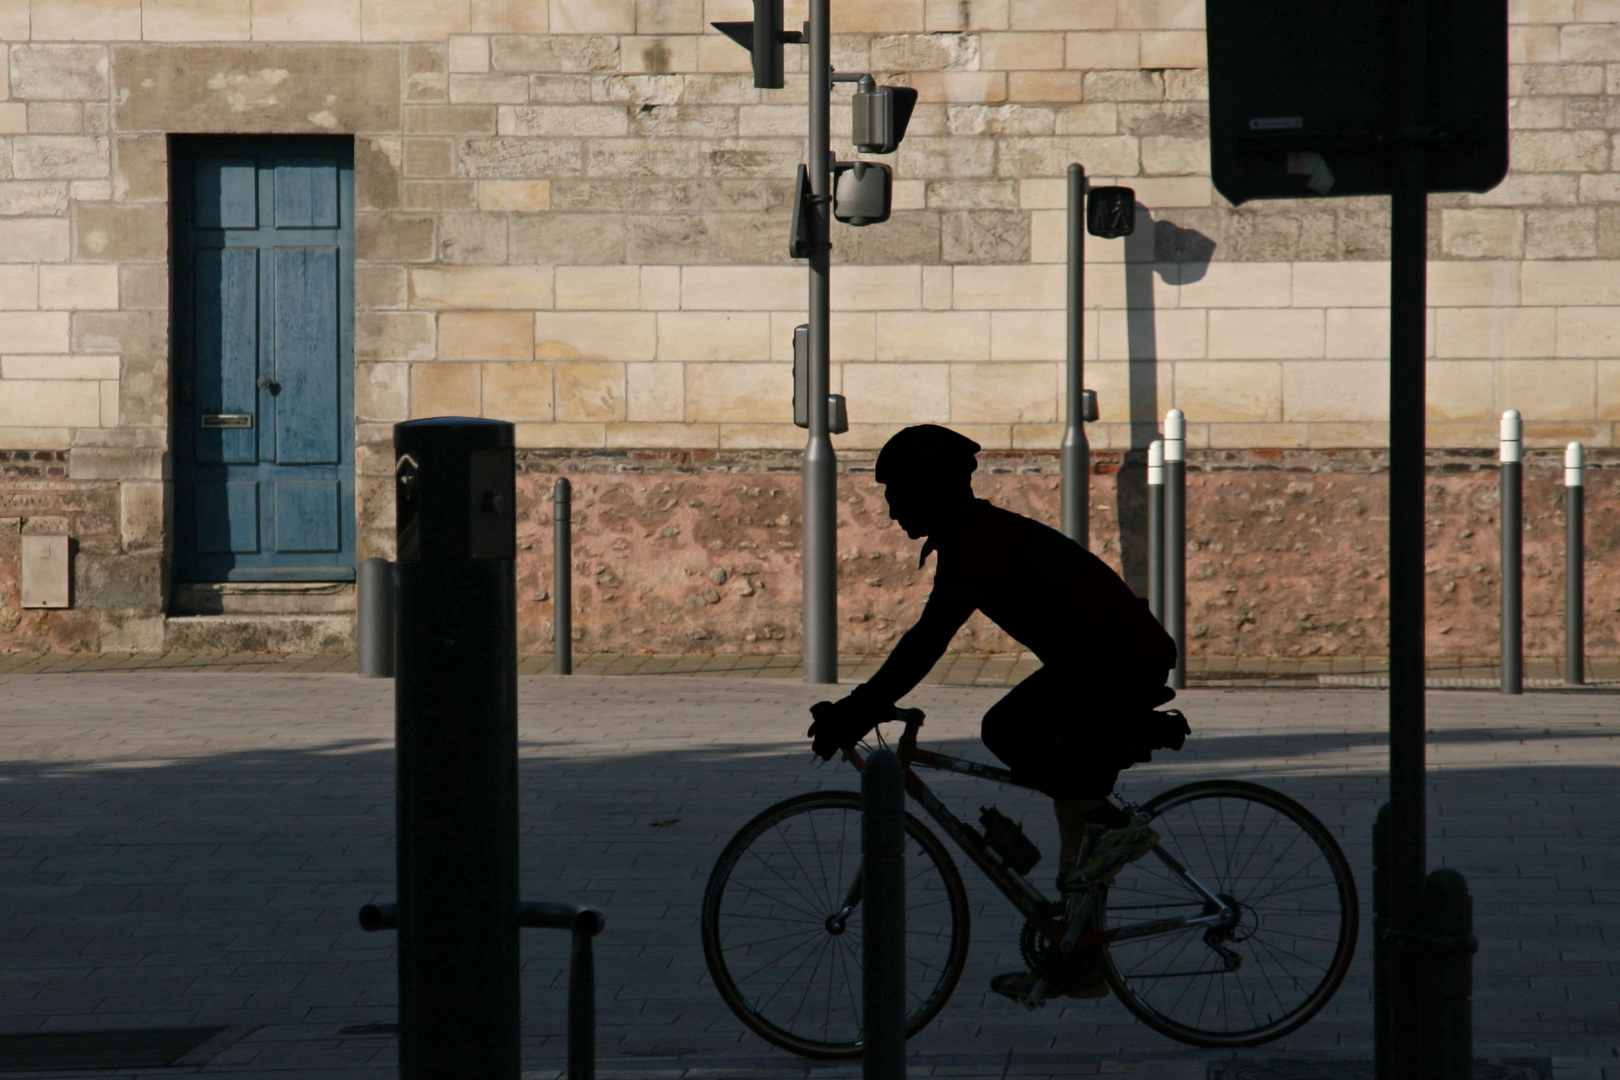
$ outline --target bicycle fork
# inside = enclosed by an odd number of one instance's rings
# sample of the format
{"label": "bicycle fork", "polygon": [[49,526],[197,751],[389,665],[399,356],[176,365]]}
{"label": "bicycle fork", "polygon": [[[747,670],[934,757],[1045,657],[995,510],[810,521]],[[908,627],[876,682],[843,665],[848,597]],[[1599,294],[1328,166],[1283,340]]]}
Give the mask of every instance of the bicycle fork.
{"label": "bicycle fork", "polygon": [[864,860],[857,867],[856,875],[839,909],[828,916],[824,924],[828,932],[836,936],[844,933],[847,926],[848,919],[859,906],[863,898]]}

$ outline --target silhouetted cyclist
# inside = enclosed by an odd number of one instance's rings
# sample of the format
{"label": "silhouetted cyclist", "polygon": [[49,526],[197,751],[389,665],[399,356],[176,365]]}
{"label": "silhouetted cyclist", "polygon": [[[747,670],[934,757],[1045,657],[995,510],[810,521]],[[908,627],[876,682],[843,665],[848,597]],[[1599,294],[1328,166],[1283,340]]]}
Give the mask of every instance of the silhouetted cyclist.
{"label": "silhouetted cyclist", "polygon": [[[1159,837],[1151,828],[1115,812],[1115,820],[1094,820],[1114,808],[1104,803],[1122,769],[1148,758],[1150,749],[1179,744],[1186,727],[1177,715],[1152,711],[1175,696],[1164,683],[1175,661],[1175,645],[1142,601],[1105,562],[1052,528],[974,497],[970,486],[980,445],[949,428],[924,424],[903,429],[887,442],[876,461],[876,480],[884,485],[890,516],[912,539],[926,537],[919,565],[938,552],[934,585],[923,612],[873,677],[838,702],[814,706],[813,749],[823,760],[861,740],[928,673],[973,611],[980,610],[1044,664],[985,713],[980,734],[986,746],[1011,769],[1014,779],[1053,798],[1060,834],[1058,888],[1067,891],[1104,883],[1153,847]],[[1051,991],[1077,997],[1107,995],[1099,968],[1091,964],[1087,973]],[[991,987],[1016,1000],[1027,996],[1036,978],[1026,971],[996,976]]]}

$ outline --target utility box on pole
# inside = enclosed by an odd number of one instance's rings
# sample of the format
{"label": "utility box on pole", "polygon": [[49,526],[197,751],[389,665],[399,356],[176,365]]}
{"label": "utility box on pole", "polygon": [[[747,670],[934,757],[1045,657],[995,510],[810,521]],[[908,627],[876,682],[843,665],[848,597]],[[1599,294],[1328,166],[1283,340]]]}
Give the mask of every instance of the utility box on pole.
{"label": "utility box on pole", "polygon": [[395,425],[398,562],[396,674],[396,798],[400,1068],[402,1080],[463,1076],[516,1080],[520,1071],[517,707],[514,426],[497,421],[447,416]]}

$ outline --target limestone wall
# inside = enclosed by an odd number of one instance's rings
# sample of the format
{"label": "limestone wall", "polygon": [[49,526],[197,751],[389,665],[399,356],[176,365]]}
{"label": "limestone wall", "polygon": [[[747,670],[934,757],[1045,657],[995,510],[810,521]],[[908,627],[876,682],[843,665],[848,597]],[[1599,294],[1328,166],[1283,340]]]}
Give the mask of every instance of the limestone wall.
{"label": "limestone wall", "polygon": [[[750,17],[746,0],[7,0],[0,20],[0,450],[65,452],[70,479],[116,491],[120,589],[81,581],[80,602],[105,614],[120,643],[161,644],[168,537],[168,136],[173,133],[351,133],[356,139],[359,555],[390,554],[389,425],[413,416],[463,412],[515,420],[524,448],[784,451],[803,445],[788,413],[790,335],[806,300],[803,268],[786,257],[789,186],[804,149],[803,49],[789,47],[786,89],[753,90],[745,53],[706,24]],[[896,215],[882,227],[834,229],[833,389],[847,395],[853,428],[837,445],[870,449],[905,422],[948,421],[995,450],[1053,449],[1061,421],[1064,171],[1071,161],[1137,190],[1143,226],[1129,241],[1089,241],[1086,355],[1103,414],[1090,433],[1099,449],[1141,447],[1166,408],[1188,412],[1191,445],[1212,450],[1369,448],[1384,443],[1387,213],[1382,199],[1226,205],[1209,183],[1200,0],[842,0],[834,4],[835,66],[918,88],[922,99],[895,165]],[[1512,173],[1493,193],[1433,198],[1430,443],[1445,448],[1488,446],[1500,409],[1520,408],[1532,443],[1610,446],[1620,410],[1620,33],[1607,0],[1513,0]],[[2,480],[0,517],[25,521],[11,480]]]}

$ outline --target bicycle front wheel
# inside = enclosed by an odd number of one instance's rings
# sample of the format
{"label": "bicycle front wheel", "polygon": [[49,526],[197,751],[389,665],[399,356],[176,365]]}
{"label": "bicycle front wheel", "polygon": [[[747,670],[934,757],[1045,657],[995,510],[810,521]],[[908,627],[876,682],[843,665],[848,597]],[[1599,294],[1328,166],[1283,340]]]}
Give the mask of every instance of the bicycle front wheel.
{"label": "bicycle front wheel", "polygon": [[[744,826],[725,848],[710,875],[700,919],[704,952],[710,974],[724,1001],[749,1028],[777,1046],[813,1058],[859,1057],[862,1046],[862,913],[857,890],[862,863],[860,795],[848,792],[817,792],[790,799],[766,810]],[[908,1037],[926,1025],[946,1003],[965,965],[969,932],[969,909],[961,878],[942,843],[907,813],[905,950]]]}
{"label": "bicycle front wheel", "polygon": [[1104,949],[1104,971],[1119,998],[1143,1023],[1176,1040],[1206,1048],[1251,1046],[1273,1040],[1301,1026],[1324,1006],[1339,986],[1354,955],[1359,920],[1355,886],[1342,850],[1327,829],[1298,803],[1266,787],[1235,781],[1209,781],[1182,786],[1160,795],[1142,807],[1161,837],[1158,848],[1126,868],[1106,887],[1103,927],[1114,930],[1177,917],[1213,914],[1219,907],[1207,902],[1163,855],[1167,855],[1221,899],[1234,914],[1226,923],[1112,940]]}

